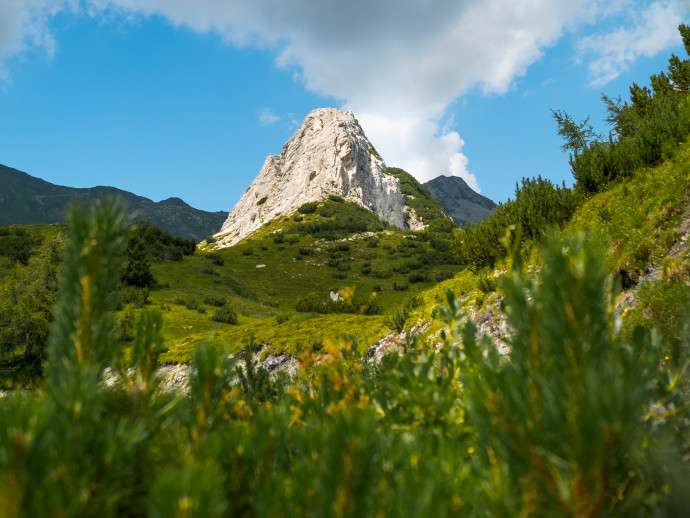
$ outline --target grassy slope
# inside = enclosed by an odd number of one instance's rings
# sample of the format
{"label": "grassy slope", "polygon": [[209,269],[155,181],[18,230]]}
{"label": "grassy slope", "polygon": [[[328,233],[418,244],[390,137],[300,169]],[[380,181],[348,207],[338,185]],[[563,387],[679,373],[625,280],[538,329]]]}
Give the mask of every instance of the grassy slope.
{"label": "grassy slope", "polygon": [[[163,287],[152,292],[150,298],[152,305],[164,308],[164,329],[168,351],[162,357],[163,361],[187,361],[199,342],[226,343],[239,347],[252,336],[258,342],[269,342],[275,351],[295,352],[318,339],[335,341],[344,336],[357,336],[361,347],[366,347],[387,333],[388,329],[383,322],[386,315],[401,306],[411,297],[434,284],[436,274],[457,272],[460,267],[449,265],[427,268],[431,280],[427,282],[409,283],[409,274],[420,270],[408,267],[417,265],[418,253],[429,249],[429,245],[416,240],[413,235],[389,231],[376,233],[379,239],[376,247],[368,246],[369,233],[337,241],[317,240],[310,236],[301,237],[299,242],[276,244],[269,235],[290,225],[284,221],[275,221],[268,224],[250,239],[230,248],[209,252],[202,250],[180,262],[154,265],[155,276]],[[327,301],[330,291],[353,287],[357,296],[367,299],[374,293],[383,315],[374,315],[297,313],[294,304],[301,295],[314,294]],[[238,325],[228,325],[210,321],[215,307],[203,302],[210,297],[224,298],[240,312]],[[191,297],[202,304],[204,313],[189,309],[178,303]],[[333,247],[349,244],[349,250],[329,253]],[[340,266],[327,266],[332,257],[340,257]],[[361,273],[365,263],[370,263],[371,274]],[[319,219],[318,215],[305,215],[304,222]],[[213,264],[212,257],[221,257],[223,265]],[[393,285],[408,286],[405,291],[396,291]]]}
{"label": "grassy slope", "polygon": [[[629,333],[638,323],[648,327],[658,326],[664,333],[682,333],[683,312],[687,310],[690,299],[690,253],[686,247],[669,257],[669,251],[680,242],[678,228],[682,221],[690,218],[690,143],[686,143],[678,152],[674,159],[658,167],[641,169],[631,177],[592,197],[579,208],[563,232],[587,232],[593,245],[597,246],[606,257],[606,264],[612,275],[620,278],[621,274],[632,281],[630,289],[635,291],[638,303],[624,310],[624,330]],[[501,296],[500,281],[496,278],[509,267],[506,259],[498,261],[494,271],[471,272],[464,270],[451,279],[438,284],[418,296],[419,305],[412,314],[414,318],[429,319],[434,309],[445,301],[445,290],[451,290],[476,314],[483,312],[489,305],[498,301]],[[522,251],[530,268],[540,267],[540,258],[534,247]],[[497,290],[489,293],[480,290],[480,279],[496,279]],[[661,276],[645,275],[650,270],[661,270]],[[625,290],[618,298],[622,301],[630,292]]]}
{"label": "grassy slope", "polygon": [[626,278],[636,285],[634,289],[637,300],[634,304],[625,303],[626,291],[620,295],[626,332],[630,332],[638,323],[648,328],[657,327],[669,338],[680,337],[684,323],[690,321],[690,242],[681,243],[680,225],[690,219],[690,143],[686,143],[677,153],[674,159],[658,167],[639,170],[633,177],[594,197],[581,207],[566,230],[571,231],[589,230],[592,242],[597,244],[606,255],[606,263],[612,273]]}

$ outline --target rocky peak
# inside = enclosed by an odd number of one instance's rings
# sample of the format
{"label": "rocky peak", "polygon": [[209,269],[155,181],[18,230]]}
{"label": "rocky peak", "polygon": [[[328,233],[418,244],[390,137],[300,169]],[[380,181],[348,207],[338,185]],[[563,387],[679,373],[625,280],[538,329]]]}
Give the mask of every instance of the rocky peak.
{"label": "rocky peak", "polygon": [[484,219],[494,212],[497,206],[492,200],[475,192],[463,179],[457,176],[442,176],[423,184],[440,204],[446,214],[450,216],[459,227],[464,228],[467,223],[475,223]]}
{"label": "rocky peak", "polygon": [[345,112],[332,108],[324,108],[312,111],[285,145],[281,154],[268,156],[259,174],[229,214],[221,230],[216,236],[218,246],[230,246],[240,241],[269,221],[277,217],[289,215],[305,202],[325,200],[329,195],[337,195],[375,212],[379,217],[400,228],[407,228],[403,218],[405,207],[398,179],[383,172],[386,166],[375,151],[352,112]]}

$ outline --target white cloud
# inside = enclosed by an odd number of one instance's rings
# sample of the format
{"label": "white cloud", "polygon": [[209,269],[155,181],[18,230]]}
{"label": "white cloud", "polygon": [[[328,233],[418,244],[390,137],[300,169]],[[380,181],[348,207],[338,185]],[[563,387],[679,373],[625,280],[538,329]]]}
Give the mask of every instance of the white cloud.
{"label": "white cloud", "polygon": [[277,115],[273,114],[269,108],[261,108],[259,111],[259,120],[262,125],[270,125],[280,121],[281,117]]}
{"label": "white cloud", "polygon": [[[468,159],[461,152],[464,143],[457,132],[444,128],[439,131],[438,123],[422,117],[389,117],[370,113],[362,112],[356,116],[368,137],[373,143],[388,165],[400,167],[412,173],[419,181],[424,182],[443,174],[450,174],[462,177],[475,191],[481,192],[476,177],[467,170]],[[385,150],[395,150],[393,158]]]}
{"label": "white cloud", "polygon": [[[29,44],[38,44],[50,49],[52,40],[45,20],[59,9],[79,7],[89,15],[100,13],[140,16],[160,15],[175,25],[186,26],[200,32],[215,32],[230,44],[255,45],[275,49],[277,66],[289,68],[310,90],[339,99],[358,116],[370,138],[390,164],[402,167],[424,180],[442,174],[458,174],[478,189],[477,181],[467,170],[468,160],[462,153],[463,142],[457,132],[439,125],[448,106],[458,97],[475,88],[486,93],[503,93],[567,30],[633,9],[639,0],[437,0],[428,3],[417,0],[376,1],[354,0],[344,3],[339,0],[258,0],[251,2],[219,0],[81,0],[16,0],[0,4],[0,58],[19,52]],[[651,18],[640,17],[639,29],[620,30],[621,34],[584,39],[581,47],[585,53],[598,53],[592,69],[596,77],[605,78],[637,57],[669,44],[660,31],[672,32],[665,23],[672,18],[672,2],[656,2],[650,9]],[[267,111],[258,115],[263,123],[273,123],[276,116]]]}
{"label": "white cloud", "polygon": [[673,45],[680,42],[680,37],[675,28],[682,20],[681,13],[682,7],[679,1],[668,0],[654,2],[643,9],[629,9],[624,11],[626,25],[606,34],[591,35],[581,39],[578,45],[578,51],[581,56],[592,55],[593,59],[589,66],[591,85],[599,86],[614,80],[636,60],[641,56],[651,57]]}
{"label": "white cloud", "polygon": [[48,19],[63,8],[74,7],[74,3],[61,0],[27,0],[13,1],[0,1],[0,80],[8,80],[10,76],[5,64],[8,59],[26,50],[30,47],[43,47],[51,57],[55,49],[55,41],[47,26]]}

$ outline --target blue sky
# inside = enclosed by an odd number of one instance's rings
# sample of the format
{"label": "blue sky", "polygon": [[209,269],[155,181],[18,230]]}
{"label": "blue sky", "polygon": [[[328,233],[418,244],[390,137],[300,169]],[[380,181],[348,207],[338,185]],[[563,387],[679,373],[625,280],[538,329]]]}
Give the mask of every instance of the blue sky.
{"label": "blue sky", "polygon": [[496,0],[436,1],[427,5],[414,0],[337,2],[330,0],[258,0],[253,3],[209,0],[8,0],[0,4],[0,162],[54,183],[77,187],[112,185],[158,201],[176,195],[199,209],[228,211],[256,176],[268,154],[277,154],[310,110],[328,105],[353,110],[388,165],[404,167],[422,182],[440,174],[458,174],[495,201],[506,201],[521,177],[541,175],[557,182],[571,182],[567,156],[562,152],[550,109],[563,109],[580,119],[588,115],[605,131],[600,92],[625,98],[631,81],[646,85],[649,75],[665,69],[670,52],[685,55],[675,27],[688,16],[684,0]]}

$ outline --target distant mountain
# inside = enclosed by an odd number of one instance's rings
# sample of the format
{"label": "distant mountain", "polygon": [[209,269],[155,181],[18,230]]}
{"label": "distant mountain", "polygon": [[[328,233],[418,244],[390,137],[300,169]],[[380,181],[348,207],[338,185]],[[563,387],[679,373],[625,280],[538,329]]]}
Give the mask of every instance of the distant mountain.
{"label": "distant mountain", "polygon": [[497,207],[496,203],[472,190],[462,178],[455,176],[440,176],[423,184],[440,204],[446,214],[450,216],[459,227],[464,228],[467,223],[475,223],[488,217]]}
{"label": "distant mountain", "polygon": [[0,226],[15,224],[32,224],[61,222],[66,209],[73,198],[85,201],[107,196],[120,196],[128,202],[130,210],[135,216],[135,220],[146,220],[178,237],[191,238],[198,242],[219,230],[226,218],[227,212],[209,212],[193,208],[179,198],[171,198],[158,202],[112,187],[73,188],[53,184],[6,166],[0,165]]}

